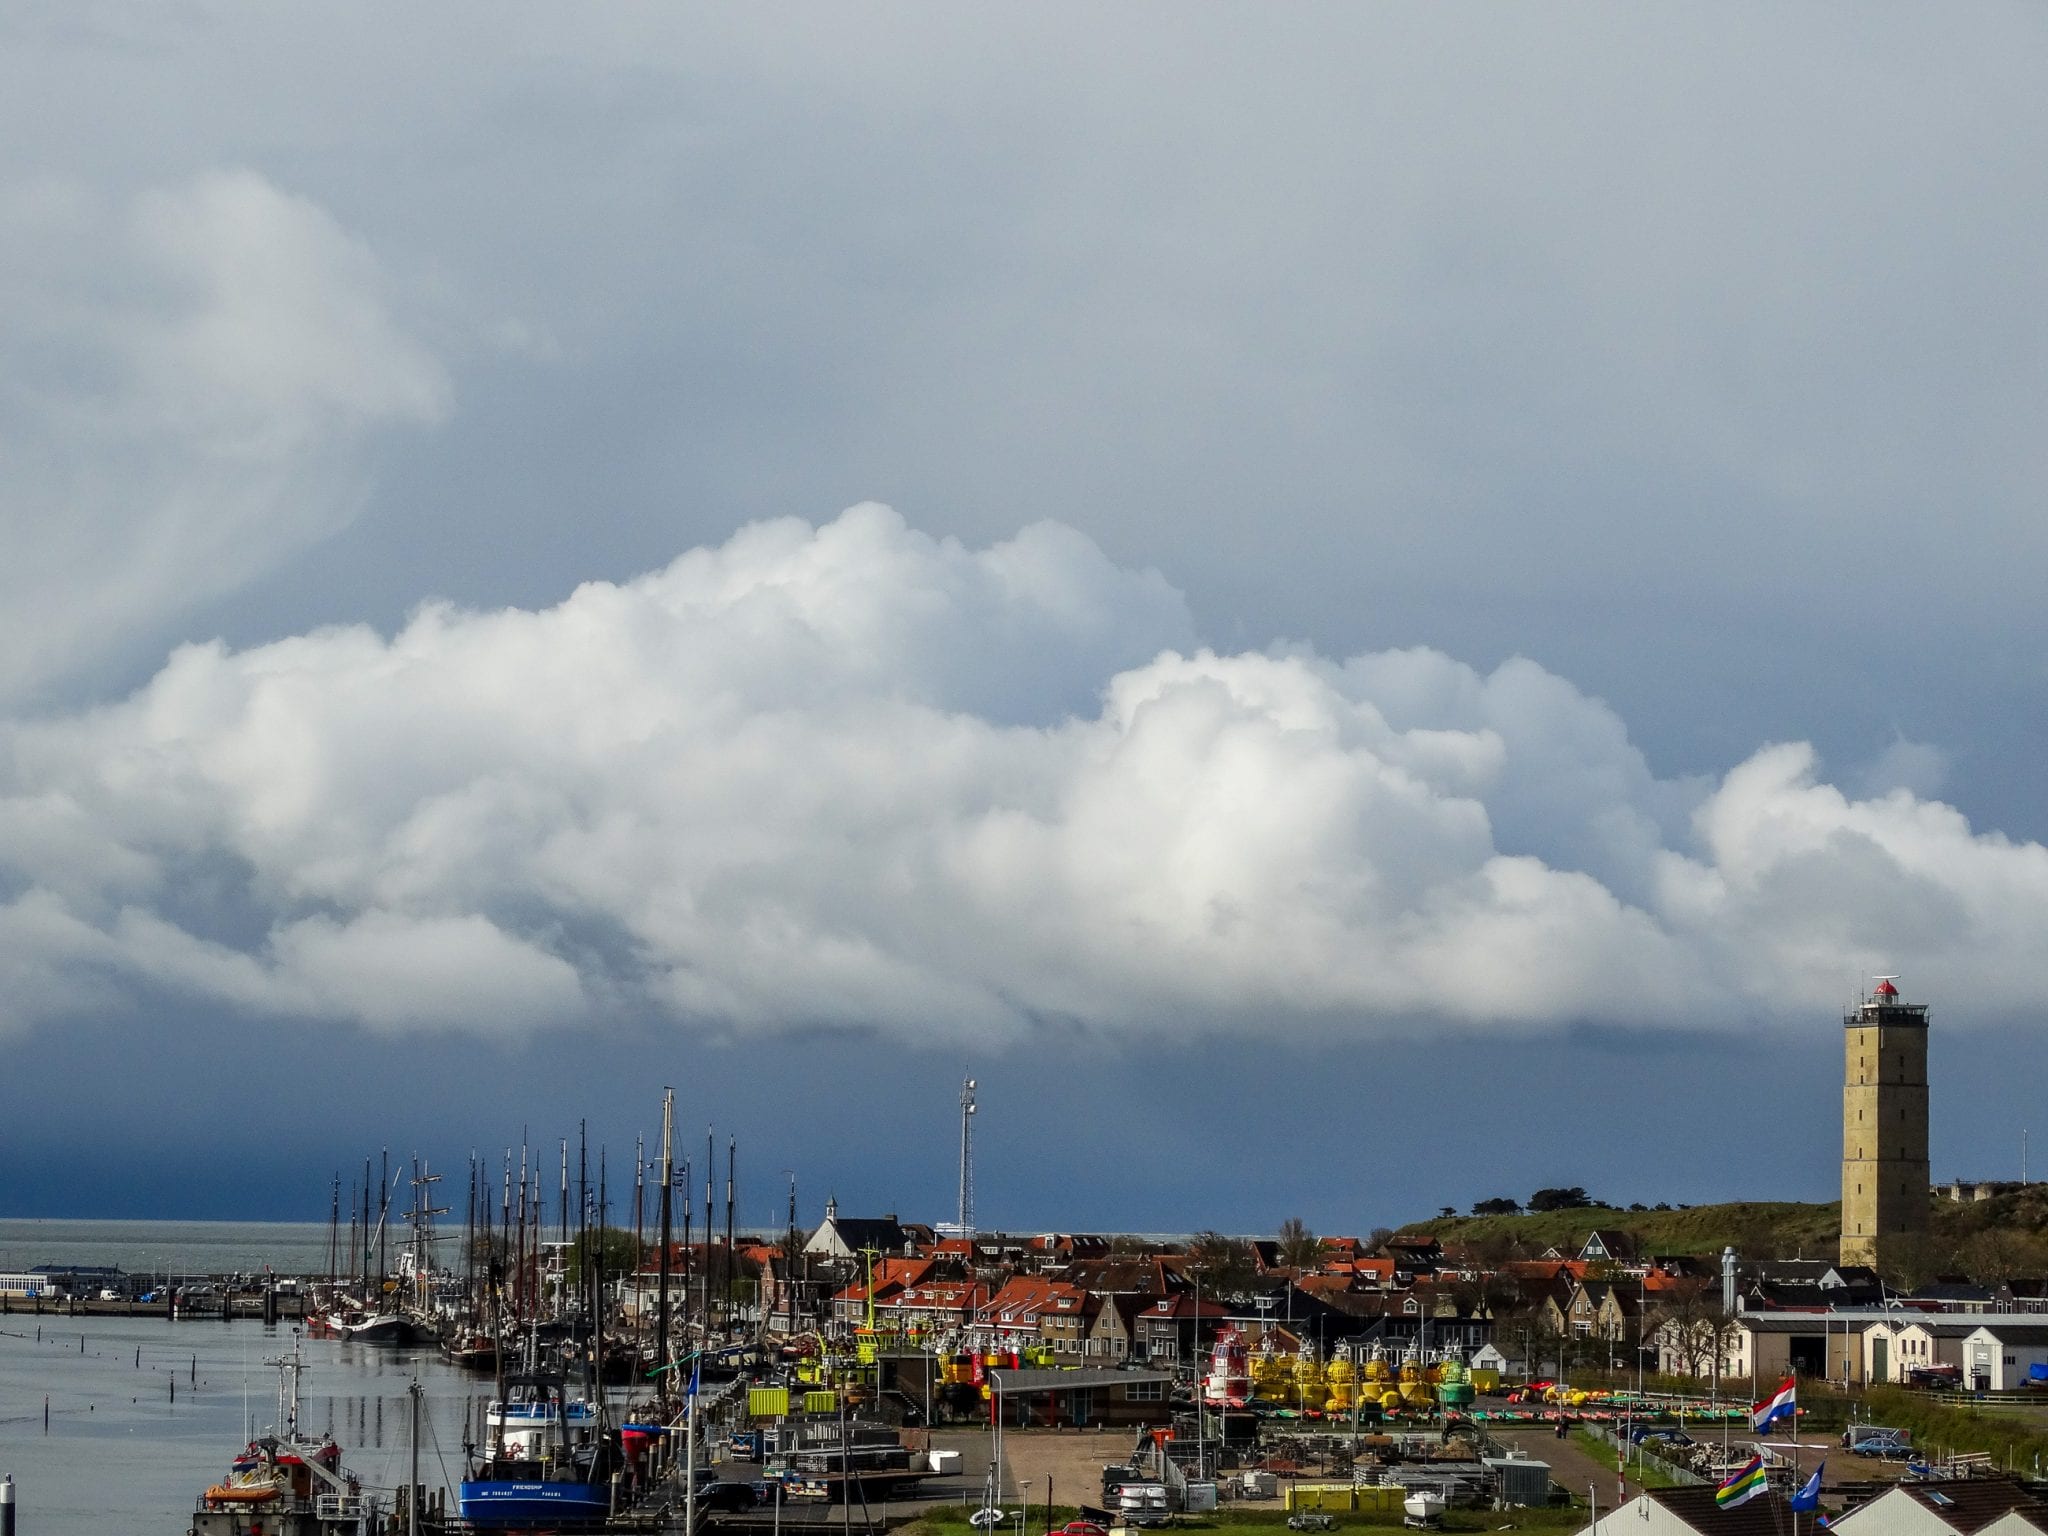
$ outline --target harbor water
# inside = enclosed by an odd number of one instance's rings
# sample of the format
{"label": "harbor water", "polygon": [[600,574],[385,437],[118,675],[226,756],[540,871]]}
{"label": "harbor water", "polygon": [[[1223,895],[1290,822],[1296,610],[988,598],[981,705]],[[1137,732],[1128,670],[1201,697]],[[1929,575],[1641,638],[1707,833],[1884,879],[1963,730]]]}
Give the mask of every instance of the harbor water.
{"label": "harbor water", "polygon": [[[276,1422],[278,1371],[266,1362],[292,1352],[292,1325],[266,1326],[256,1319],[167,1321],[161,1318],[77,1317],[17,1311],[0,1319],[0,1475],[14,1475],[19,1536],[179,1536],[203,1488],[221,1478],[236,1450]],[[391,1490],[405,1481],[410,1463],[408,1386],[416,1375],[424,1391],[420,1478],[431,1488],[460,1482],[465,1424],[479,1422],[490,1380],[455,1371],[432,1349],[396,1350],[323,1339],[304,1339],[299,1422],[309,1432],[334,1434],[347,1467],[375,1489]],[[38,1265],[109,1266],[150,1278],[242,1273],[325,1274],[330,1258],[326,1223],[36,1220],[0,1220],[0,1270],[26,1270]]]}
{"label": "harbor water", "polygon": [[[14,1315],[0,1319],[0,1473],[15,1477],[19,1536],[179,1536],[199,1494],[224,1474],[236,1450],[276,1422],[279,1372],[264,1362],[292,1352],[294,1328],[255,1320],[167,1322],[161,1319]],[[385,1496],[406,1480],[410,1465],[408,1386],[417,1377],[423,1389],[420,1478],[430,1489],[460,1482],[465,1425],[479,1422],[491,1381],[449,1367],[432,1348],[398,1350],[325,1339],[304,1339],[299,1424],[309,1433],[331,1433],[342,1448],[344,1465]]]}

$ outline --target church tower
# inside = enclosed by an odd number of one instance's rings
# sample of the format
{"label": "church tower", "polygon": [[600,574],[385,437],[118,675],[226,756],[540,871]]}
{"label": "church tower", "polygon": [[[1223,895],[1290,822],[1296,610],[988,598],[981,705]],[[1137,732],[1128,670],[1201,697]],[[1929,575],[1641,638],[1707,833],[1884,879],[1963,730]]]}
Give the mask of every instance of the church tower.
{"label": "church tower", "polygon": [[1892,977],[1883,977],[1866,1000],[1844,1018],[1846,1043],[1840,1262],[1877,1267],[1899,1240],[1926,1233],[1929,1223],[1930,1175],[1928,1149],[1927,1006],[1902,1002]]}

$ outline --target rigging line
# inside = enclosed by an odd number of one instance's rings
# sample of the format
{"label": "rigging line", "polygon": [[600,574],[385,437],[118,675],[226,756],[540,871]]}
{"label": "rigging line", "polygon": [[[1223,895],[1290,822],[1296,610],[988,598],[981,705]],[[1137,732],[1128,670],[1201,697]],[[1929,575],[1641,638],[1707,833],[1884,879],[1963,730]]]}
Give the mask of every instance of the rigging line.
{"label": "rigging line", "polygon": [[[422,1404],[422,1418],[426,1425],[430,1443],[434,1449],[436,1461],[441,1473],[443,1490],[452,1490],[457,1485],[449,1480],[445,1454],[439,1443],[437,1430],[434,1425],[432,1414],[426,1410],[426,1400],[423,1395]],[[467,1400],[465,1396],[465,1410],[467,1407]]]}

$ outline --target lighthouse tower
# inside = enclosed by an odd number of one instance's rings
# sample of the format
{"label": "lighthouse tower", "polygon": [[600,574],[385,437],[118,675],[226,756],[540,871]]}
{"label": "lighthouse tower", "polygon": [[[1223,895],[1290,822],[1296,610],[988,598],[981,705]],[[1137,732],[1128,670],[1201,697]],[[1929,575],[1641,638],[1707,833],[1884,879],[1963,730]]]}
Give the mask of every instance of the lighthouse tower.
{"label": "lighthouse tower", "polygon": [[1840,1262],[1877,1267],[1899,1242],[1928,1231],[1930,1186],[1928,1145],[1927,1006],[1902,1002],[1893,977],[1881,977],[1868,997],[1844,1017],[1846,1043]]}

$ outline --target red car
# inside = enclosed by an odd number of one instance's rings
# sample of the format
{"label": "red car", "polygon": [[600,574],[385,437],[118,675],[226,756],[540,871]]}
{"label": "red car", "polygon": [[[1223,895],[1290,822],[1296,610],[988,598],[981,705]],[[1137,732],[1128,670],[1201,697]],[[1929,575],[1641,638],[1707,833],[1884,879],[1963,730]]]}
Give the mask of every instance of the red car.
{"label": "red car", "polygon": [[1106,1528],[1097,1522],[1081,1519],[1076,1519],[1048,1532],[1046,1536],[1108,1536]]}

